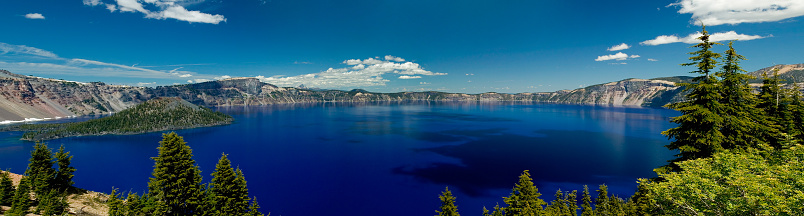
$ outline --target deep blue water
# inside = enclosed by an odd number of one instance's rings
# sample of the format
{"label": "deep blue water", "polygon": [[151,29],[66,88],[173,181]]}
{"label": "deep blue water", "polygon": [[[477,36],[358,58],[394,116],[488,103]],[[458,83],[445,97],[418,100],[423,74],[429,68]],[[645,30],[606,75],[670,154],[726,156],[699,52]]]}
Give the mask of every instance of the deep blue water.
{"label": "deep blue water", "polygon": [[[339,103],[281,105],[223,108],[217,109],[236,118],[233,125],[177,131],[191,147],[205,182],[209,181],[215,164],[222,153],[226,153],[234,165],[242,169],[248,182],[250,195],[257,197],[264,213],[275,215],[433,215],[440,204],[438,196],[447,185],[455,193],[460,212],[469,215],[480,214],[483,206],[490,208],[507,196],[522,171],[529,170],[544,199],[550,201],[557,189],[582,191],[583,185],[589,185],[592,192],[600,184],[608,184],[610,192],[627,198],[635,192],[637,178],[655,177],[652,169],[666,163],[674,154],[663,146],[669,142],[660,132],[674,126],[667,120],[679,114],[673,110],[641,108],[522,103],[377,103],[361,104]],[[80,137],[51,140],[48,145],[54,149],[63,144],[74,155],[73,164],[77,169],[74,180],[79,187],[108,193],[114,187],[141,193],[146,189],[161,133],[149,133],[144,135]],[[18,140],[20,132],[0,132],[0,168],[10,168],[12,172],[24,172],[33,143]]]}

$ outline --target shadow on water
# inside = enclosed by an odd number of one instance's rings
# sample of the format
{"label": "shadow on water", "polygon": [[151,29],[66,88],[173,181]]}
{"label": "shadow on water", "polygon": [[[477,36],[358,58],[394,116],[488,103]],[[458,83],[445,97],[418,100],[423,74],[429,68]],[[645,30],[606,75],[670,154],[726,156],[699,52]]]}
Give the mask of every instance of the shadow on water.
{"label": "shadow on water", "polygon": [[[456,187],[469,196],[487,196],[490,190],[503,189],[510,189],[516,181],[516,177],[524,170],[529,170],[537,186],[549,184],[580,185],[611,181],[620,181],[624,178],[634,181],[638,178],[653,177],[652,169],[663,163],[668,154],[663,146],[667,141],[653,139],[629,137],[617,134],[583,131],[540,130],[531,136],[503,133],[501,129],[462,131],[455,130],[444,132],[461,136],[470,136],[474,139],[463,144],[429,148],[415,149],[420,152],[430,152],[461,160],[460,164],[437,162],[418,167],[406,166],[393,168],[393,173],[413,176],[422,180]],[[618,179],[610,179],[606,176],[617,176]]]}

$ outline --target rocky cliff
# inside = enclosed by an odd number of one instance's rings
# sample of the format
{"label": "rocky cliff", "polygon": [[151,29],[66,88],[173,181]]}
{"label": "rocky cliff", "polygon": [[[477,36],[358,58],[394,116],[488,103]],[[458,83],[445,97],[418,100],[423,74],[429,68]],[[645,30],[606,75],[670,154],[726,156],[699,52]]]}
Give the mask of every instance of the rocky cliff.
{"label": "rocky cliff", "polygon": [[[255,78],[235,78],[192,84],[154,87],[156,88],[109,85],[99,82],[85,83],[41,78],[14,74],[0,69],[0,122],[9,122],[32,118],[40,119],[117,112],[157,97],[177,97],[195,104],[209,107],[222,106],[244,106],[286,103],[329,102],[413,101],[528,101],[558,103],[613,105],[652,106],[657,107],[683,99],[683,89],[676,86],[675,82],[689,82],[691,77],[670,77],[647,80],[643,79],[629,79],[572,90],[564,90],[552,92],[506,94],[502,93],[492,93],[470,94],[438,92],[432,91],[424,92],[375,93],[357,89],[351,91],[329,90],[316,90],[279,87],[262,82]],[[786,74],[794,75],[803,70],[804,65],[781,65]]]}

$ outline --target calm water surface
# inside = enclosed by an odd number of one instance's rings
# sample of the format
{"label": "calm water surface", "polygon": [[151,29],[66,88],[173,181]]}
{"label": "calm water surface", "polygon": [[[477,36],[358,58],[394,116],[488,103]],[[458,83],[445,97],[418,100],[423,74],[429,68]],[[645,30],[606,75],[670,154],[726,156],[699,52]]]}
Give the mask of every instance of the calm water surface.
{"label": "calm water surface", "polygon": [[[520,103],[377,103],[361,104],[337,103],[280,105],[224,108],[217,109],[235,117],[235,124],[225,126],[177,131],[190,145],[206,183],[211,179],[210,174],[222,153],[226,153],[234,165],[243,169],[252,196],[257,196],[263,212],[279,215],[433,215],[440,204],[437,196],[448,185],[456,196],[459,209],[463,214],[480,214],[483,206],[490,208],[507,196],[522,170],[530,170],[544,200],[551,200],[556,190],[582,190],[583,185],[589,185],[591,190],[604,183],[609,185],[610,193],[628,197],[635,191],[637,178],[647,178],[655,175],[651,170],[672,157],[673,153],[662,146],[669,142],[659,132],[674,126],[667,121],[678,112],[662,109]],[[73,164],[77,169],[74,180],[78,187],[109,193],[113,187],[142,194],[146,189],[161,133],[138,135],[64,138],[47,142],[53,149],[63,144],[74,155]],[[12,172],[24,172],[33,143],[19,141],[20,132],[0,132],[0,168],[10,168]]]}

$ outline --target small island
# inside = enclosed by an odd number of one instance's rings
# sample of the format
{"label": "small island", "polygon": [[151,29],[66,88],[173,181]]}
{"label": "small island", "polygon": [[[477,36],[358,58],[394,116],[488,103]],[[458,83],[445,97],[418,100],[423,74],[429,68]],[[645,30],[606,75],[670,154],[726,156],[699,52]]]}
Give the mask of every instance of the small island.
{"label": "small island", "polygon": [[28,124],[9,127],[7,130],[26,131],[22,136],[22,140],[38,141],[77,136],[122,135],[140,134],[144,133],[169,130],[175,130],[231,124],[234,118],[220,112],[211,111],[210,109],[198,106],[179,98],[163,97],[150,100],[106,117],[81,122],[49,124]]}

